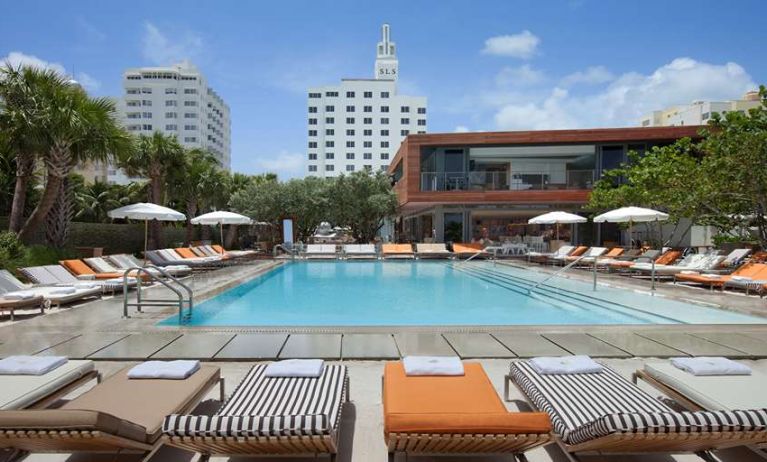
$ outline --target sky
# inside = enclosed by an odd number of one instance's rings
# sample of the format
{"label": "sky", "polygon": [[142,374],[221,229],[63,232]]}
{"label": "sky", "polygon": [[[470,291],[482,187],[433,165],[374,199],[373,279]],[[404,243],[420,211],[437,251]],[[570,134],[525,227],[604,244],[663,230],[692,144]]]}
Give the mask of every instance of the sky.
{"label": "sky", "polygon": [[122,71],[130,67],[166,65],[188,58],[200,68],[212,86],[230,106],[232,123],[232,170],[247,173],[276,172],[282,179],[303,175],[306,152],[307,87],[338,83],[341,78],[372,78],[376,44],[380,39],[380,25],[389,22],[399,58],[399,93],[428,97],[428,132],[442,132],[636,126],[643,113],[696,100],[731,100],[767,81],[767,60],[763,60],[764,29],[760,13],[763,1],[692,1],[490,0],[478,1],[424,0],[249,1],[69,1],[64,9],[62,2],[29,0],[6,3],[0,16],[0,61],[52,67],[75,77],[92,95],[120,96]]}

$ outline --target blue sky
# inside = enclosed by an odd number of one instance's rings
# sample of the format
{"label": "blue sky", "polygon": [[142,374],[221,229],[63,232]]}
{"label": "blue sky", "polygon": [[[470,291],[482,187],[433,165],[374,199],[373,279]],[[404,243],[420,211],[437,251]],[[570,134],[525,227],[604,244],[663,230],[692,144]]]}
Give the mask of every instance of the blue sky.
{"label": "blue sky", "polygon": [[283,178],[302,175],[306,141],[306,87],[334,83],[343,77],[372,77],[375,48],[383,21],[390,23],[400,62],[400,92],[428,96],[429,132],[593,127],[635,125],[640,116],[650,110],[698,99],[731,99],[767,80],[767,62],[762,58],[764,36],[760,1],[508,1],[296,1],[264,2],[226,1],[71,1],[63,8],[61,2],[30,0],[5,4],[0,22],[0,58],[66,69],[95,95],[120,95],[121,72],[127,67],[167,64],[187,57],[197,64],[230,106],[232,115],[232,169],[248,173],[275,171]]}

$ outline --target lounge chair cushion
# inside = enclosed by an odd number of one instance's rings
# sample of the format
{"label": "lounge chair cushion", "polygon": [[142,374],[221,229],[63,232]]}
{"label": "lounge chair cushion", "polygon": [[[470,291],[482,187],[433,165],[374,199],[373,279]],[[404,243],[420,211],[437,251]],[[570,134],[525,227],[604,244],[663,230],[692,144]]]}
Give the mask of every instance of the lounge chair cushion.
{"label": "lounge chair cushion", "polygon": [[191,249],[181,247],[183,248],[177,248],[173,249],[182,257],[185,258],[194,258],[192,259],[200,258],[200,256],[196,255]]}
{"label": "lounge chair cushion", "polygon": [[146,430],[139,425],[102,412],[87,410],[78,410],[46,409],[44,410],[25,410],[0,412],[0,429],[6,430],[63,431],[71,430],[88,431],[99,431],[137,441],[144,442],[146,435]]}
{"label": "lounge chair cushion", "polygon": [[514,362],[511,367],[511,376],[537,408],[548,413],[551,418],[555,431],[568,444],[578,444],[616,433],[691,433],[698,432],[763,430],[767,428],[767,410],[716,412],[676,412],[609,368],[598,374],[540,375],[526,362]]}
{"label": "lounge chair cushion", "polygon": [[38,376],[4,375],[0,377],[0,410],[7,410],[24,409],[70,383],[79,379],[94,369],[93,361],[87,360],[70,360],[65,364],[45,374]]}
{"label": "lounge chair cushion", "polygon": [[172,436],[234,436],[239,437],[288,436],[315,436],[328,435],[338,428],[343,404],[346,400],[346,367],[341,365],[325,365],[322,375],[316,378],[271,378],[265,376],[266,364],[253,366],[232,395],[214,416],[182,415],[168,415],[163,425],[164,434]]}
{"label": "lounge chair cushion", "polygon": [[42,296],[32,294],[32,298],[7,298],[6,299],[4,295],[0,295],[0,310],[14,309],[31,308],[39,307],[43,302],[44,300]]}
{"label": "lounge chair cushion", "polygon": [[382,244],[382,252],[385,254],[400,254],[413,255],[413,250],[411,244]]}
{"label": "lounge chair cushion", "polygon": [[543,413],[509,413],[480,364],[476,363],[464,363],[464,376],[406,376],[402,362],[390,362],[385,365],[383,400],[385,433],[484,434],[515,434],[548,433],[551,429],[549,418]]}
{"label": "lounge chair cushion", "polygon": [[646,363],[643,370],[652,377],[664,384],[676,390],[707,410],[722,410],[767,408],[767,397],[764,392],[764,387],[767,382],[767,374],[754,370],[750,376],[695,376],[677,368],[667,361]]}

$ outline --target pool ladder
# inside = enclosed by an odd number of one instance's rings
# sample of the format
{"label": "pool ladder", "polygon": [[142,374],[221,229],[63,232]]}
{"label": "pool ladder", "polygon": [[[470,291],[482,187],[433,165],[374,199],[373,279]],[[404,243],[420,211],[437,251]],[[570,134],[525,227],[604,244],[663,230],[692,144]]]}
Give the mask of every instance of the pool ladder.
{"label": "pool ladder", "polygon": [[[178,306],[179,323],[183,323],[191,318],[193,310],[193,293],[190,287],[183,283],[177,278],[170,274],[162,268],[154,265],[149,265],[142,267],[135,267],[125,271],[123,278],[123,318],[129,318],[129,306],[135,306],[138,312],[142,312],[142,306]],[[142,274],[146,275],[148,280],[158,282],[174,293],[177,298],[167,299],[158,299],[142,298]],[[137,280],[136,289],[136,302],[130,302],[129,297],[129,283],[131,276]],[[186,307],[186,314],[184,311]]]}
{"label": "pool ladder", "polygon": [[[527,294],[529,295],[535,290],[541,286],[546,282],[554,278],[559,276],[580,262],[586,256],[583,255],[576,258],[576,259],[554,273],[546,277],[531,287],[527,289]],[[595,274],[594,279],[594,290],[596,290],[596,257],[594,257],[594,270]]]}

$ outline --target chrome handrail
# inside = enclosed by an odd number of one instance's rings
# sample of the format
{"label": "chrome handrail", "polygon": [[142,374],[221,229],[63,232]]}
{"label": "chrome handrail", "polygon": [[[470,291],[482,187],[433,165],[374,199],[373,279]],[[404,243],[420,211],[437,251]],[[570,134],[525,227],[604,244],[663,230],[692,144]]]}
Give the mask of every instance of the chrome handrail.
{"label": "chrome handrail", "polygon": [[560,275],[562,273],[569,269],[581,261],[587,255],[582,255],[578,257],[574,261],[568,264],[559,270],[540,281],[527,290],[528,295],[532,293],[532,291],[536,289],[549,280]]}
{"label": "chrome handrail", "polygon": [[[138,312],[142,312],[142,305],[147,304],[154,306],[160,306],[177,305],[179,310],[179,323],[183,322],[185,318],[191,317],[193,310],[193,292],[191,288],[169,273],[162,268],[154,265],[148,265],[143,267],[137,266],[126,270],[123,275],[123,318],[130,318],[128,310],[128,306],[136,306]],[[149,279],[158,282],[176,294],[179,300],[157,299],[142,299],[142,282],[140,277],[142,273],[147,275]],[[135,277],[137,280],[136,295],[136,303],[130,303],[128,298],[129,288],[129,277]],[[188,306],[188,314],[184,316],[183,311],[185,302]],[[156,273],[149,271],[151,269],[155,270],[160,274],[167,279],[159,278]],[[178,285],[181,289],[167,282],[171,281]],[[188,294],[188,299],[184,298],[184,290]]]}
{"label": "chrome handrail", "polygon": [[283,251],[291,256],[291,259],[295,259],[295,252],[293,249],[289,249],[283,245],[282,244],[278,244],[273,247],[273,257],[277,258],[277,251],[278,249],[282,249]]}
{"label": "chrome handrail", "polygon": [[647,259],[651,261],[651,291],[655,291],[656,290],[655,283],[655,273],[656,275],[655,266],[656,264],[655,259],[652,258],[647,256],[640,256],[635,259],[635,261],[637,261],[641,259]]}
{"label": "chrome handrail", "polygon": [[458,264],[461,264],[466,263],[478,256],[486,252],[483,248],[472,255],[468,258],[464,260],[459,262]]}

